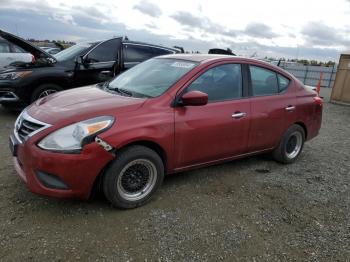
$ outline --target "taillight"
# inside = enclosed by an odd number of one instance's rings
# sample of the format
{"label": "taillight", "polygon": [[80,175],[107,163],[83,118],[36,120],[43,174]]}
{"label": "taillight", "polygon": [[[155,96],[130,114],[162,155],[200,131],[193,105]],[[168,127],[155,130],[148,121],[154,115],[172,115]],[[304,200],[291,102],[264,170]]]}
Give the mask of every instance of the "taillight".
{"label": "taillight", "polygon": [[30,55],[32,56],[31,63],[35,63],[35,56],[34,55]]}
{"label": "taillight", "polygon": [[323,99],[321,97],[317,96],[313,98],[315,103],[318,105],[322,107],[323,105]]}

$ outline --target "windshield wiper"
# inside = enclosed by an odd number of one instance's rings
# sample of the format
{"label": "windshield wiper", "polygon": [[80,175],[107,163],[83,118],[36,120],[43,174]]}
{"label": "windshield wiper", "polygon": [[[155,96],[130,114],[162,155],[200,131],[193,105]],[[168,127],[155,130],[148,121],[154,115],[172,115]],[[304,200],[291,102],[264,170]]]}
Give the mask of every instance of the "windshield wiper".
{"label": "windshield wiper", "polygon": [[117,92],[125,95],[131,97],[133,96],[132,92],[129,91],[121,88],[115,87],[117,88],[112,89],[116,91],[117,91]]}
{"label": "windshield wiper", "polygon": [[116,92],[125,96],[133,97],[131,96],[133,96],[132,92],[128,91],[128,90],[116,87],[112,87],[108,84],[110,83],[108,81],[104,86],[108,89]]}

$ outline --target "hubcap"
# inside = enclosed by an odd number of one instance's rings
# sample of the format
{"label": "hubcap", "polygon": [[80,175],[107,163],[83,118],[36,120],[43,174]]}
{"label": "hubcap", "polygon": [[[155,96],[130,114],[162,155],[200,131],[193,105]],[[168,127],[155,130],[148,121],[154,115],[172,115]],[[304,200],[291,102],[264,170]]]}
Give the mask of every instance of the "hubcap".
{"label": "hubcap", "polygon": [[302,145],[302,134],[299,132],[295,132],[293,133],[292,133],[287,142],[286,147],[286,154],[289,159],[292,159],[296,157],[299,153],[301,149]]}
{"label": "hubcap", "polygon": [[44,90],[44,91],[40,93],[38,98],[42,98],[47,96],[49,95],[57,92],[57,90],[51,89],[48,89]]}
{"label": "hubcap", "polygon": [[151,161],[144,159],[137,159],[127,164],[122,170],[118,179],[117,184],[117,188],[120,195],[125,199],[131,201],[136,201],[141,199],[147,196],[151,192],[154,187],[156,183],[157,177],[157,170],[155,166]]}

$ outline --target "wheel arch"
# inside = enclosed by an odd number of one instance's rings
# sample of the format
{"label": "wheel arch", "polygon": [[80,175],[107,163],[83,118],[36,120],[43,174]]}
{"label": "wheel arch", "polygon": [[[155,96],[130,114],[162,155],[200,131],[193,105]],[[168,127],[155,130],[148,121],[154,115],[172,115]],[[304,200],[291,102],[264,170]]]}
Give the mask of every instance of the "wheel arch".
{"label": "wheel arch", "polygon": [[[116,150],[116,157],[118,156],[118,152],[119,152],[128,147],[137,145],[144,146],[151,149],[157,153],[161,158],[163,162],[164,166],[164,170],[166,173],[167,167],[167,155],[163,147],[156,143],[152,141],[148,140],[136,140],[138,141],[133,141],[122,146]],[[101,190],[101,187],[103,179],[104,174],[115,158],[113,158],[113,159],[106,164],[106,165],[96,177],[91,187],[90,192],[90,198],[95,196],[97,192]]]}
{"label": "wheel arch", "polygon": [[53,76],[47,76],[45,77],[44,77],[36,79],[29,84],[28,83],[28,88],[26,94],[26,100],[29,100],[36,89],[43,85],[55,85],[61,88],[63,89],[61,90],[67,90],[65,89],[69,88],[69,82],[68,80],[58,76],[57,77]]}
{"label": "wheel arch", "polygon": [[303,128],[305,135],[305,140],[307,140],[308,134],[307,126],[302,122],[296,122],[293,124],[301,126]]}
{"label": "wheel arch", "polygon": [[167,156],[166,152],[163,148],[162,146],[155,142],[150,140],[136,140],[138,141],[133,141],[124,145],[121,147],[117,149],[117,153],[116,153],[117,155],[119,150],[120,151],[128,147],[136,145],[144,146],[149,148],[155,151],[161,158],[164,164],[164,167],[166,171],[167,163]]}

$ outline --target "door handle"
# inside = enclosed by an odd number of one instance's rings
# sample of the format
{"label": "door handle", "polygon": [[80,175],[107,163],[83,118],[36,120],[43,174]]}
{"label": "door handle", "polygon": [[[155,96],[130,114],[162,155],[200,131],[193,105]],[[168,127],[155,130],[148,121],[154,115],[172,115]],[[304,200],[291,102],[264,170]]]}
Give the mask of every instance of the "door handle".
{"label": "door handle", "polygon": [[106,71],[101,71],[100,74],[105,75],[110,75],[111,73],[112,72],[108,70]]}
{"label": "door handle", "polygon": [[234,112],[236,113],[232,114],[232,118],[238,119],[242,118],[246,116],[246,113],[244,112]]}
{"label": "door handle", "polygon": [[294,111],[295,110],[295,106],[290,105],[284,109],[289,112],[291,111]]}

